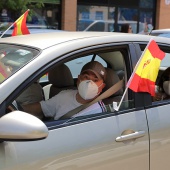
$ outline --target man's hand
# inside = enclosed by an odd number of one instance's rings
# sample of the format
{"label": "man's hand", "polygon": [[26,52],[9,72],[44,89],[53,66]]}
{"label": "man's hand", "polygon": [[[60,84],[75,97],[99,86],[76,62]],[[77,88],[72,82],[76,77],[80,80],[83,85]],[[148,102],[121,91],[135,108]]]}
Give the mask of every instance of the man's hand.
{"label": "man's hand", "polygon": [[25,112],[29,113],[39,118],[39,119],[43,119],[44,116],[42,111],[40,103],[31,103],[33,104],[22,105],[23,108]]}

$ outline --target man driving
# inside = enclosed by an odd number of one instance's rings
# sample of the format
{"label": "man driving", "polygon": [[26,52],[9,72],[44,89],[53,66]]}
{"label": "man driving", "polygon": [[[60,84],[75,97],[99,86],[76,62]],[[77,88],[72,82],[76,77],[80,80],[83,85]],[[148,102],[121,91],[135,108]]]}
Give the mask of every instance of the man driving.
{"label": "man driving", "polygon": [[[79,76],[78,75],[77,86],[78,90],[74,90],[70,89],[61,91],[61,92],[50,99],[45,101],[43,101],[36,103],[23,106],[24,110],[42,119],[44,116],[53,118],[56,120],[60,119],[61,117],[71,110],[75,109],[81,105],[88,103],[95,99],[102,91],[105,86],[104,80],[105,80],[106,75],[106,71],[102,64],[96,61],[92,61],[83,66],[83,67]],[[103,112],[105,109],[104,105],[101,101],[94,104],[82,111],[73,116],[79,116],[86,115]]]}

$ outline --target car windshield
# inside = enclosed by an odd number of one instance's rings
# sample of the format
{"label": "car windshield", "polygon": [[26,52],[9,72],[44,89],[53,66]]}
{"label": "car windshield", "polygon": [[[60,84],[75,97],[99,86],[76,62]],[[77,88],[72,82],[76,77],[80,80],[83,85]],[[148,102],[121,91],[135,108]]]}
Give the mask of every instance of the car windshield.
{"label": "car windshield", "polygon": [[38,53],[38,51],[34,49],[26,48],[19,46],[14,45],[0,44],[0,83],[1,83],[6,79],[17,71],[27,63],[35,57]]}

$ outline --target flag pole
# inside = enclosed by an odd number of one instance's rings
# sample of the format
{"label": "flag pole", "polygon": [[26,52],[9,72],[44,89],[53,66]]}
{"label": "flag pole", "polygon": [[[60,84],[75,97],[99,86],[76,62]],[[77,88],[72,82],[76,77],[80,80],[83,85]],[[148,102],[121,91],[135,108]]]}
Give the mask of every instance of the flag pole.
{"label": "flag pole", "polygon": [[113,102],[113,109],[117,111],[119,110],[120,106],[122,103],[128,88],[127,86],[120,101],[118,106],[117,107],[117,102]]}
{"label": "flag pole", "polygon": [[10,28],[7,28],[7,30],[3,32],[1,36],[0,37],[1,39],[2,37],[14,24],[15,23],[28,11],[31,11],[28,9],[29,10],[25,11],[26,12],[22,15],[14,22],[8,27]]}
{"label": "flag pole", "polygon": [[5,31],[4,31],[0,37],[1,39],[3,35],[13,26],[15,22],[12,24],[11,24],[9,28]]}

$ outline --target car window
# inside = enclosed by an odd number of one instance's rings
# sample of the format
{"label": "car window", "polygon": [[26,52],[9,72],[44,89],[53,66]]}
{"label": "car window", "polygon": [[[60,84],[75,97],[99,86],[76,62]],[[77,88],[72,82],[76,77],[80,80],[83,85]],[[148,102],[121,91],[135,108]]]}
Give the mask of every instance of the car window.
{"label": "car window", "polygon": [[0,46],[0,82],[2,82],[17,71],[18,70],[31,60],[38,54],[38,51],[34,49],[21,47],[22,46],[18,46],[2,44]]}
{"label": "car window", "polygon": [[[70,61],[55,65],[48,71],[48,74],[42,76],[40,81],[47,79],[49,74],[51,74],[50,79],[50,84],[45,85],[42,89],[41,82],[39,85],[38,80],[31,83],[16,99],[18,109],[23,108],[25,112],[29,112],[27,107],[27,105],[35,102],[39,102],[43,100],[47,100],[51,99],[62,91],[69,90],[78,90],[77,85],[77,79],[83,66],[87,63],[93,60],[100,62],[106,69],[107,74],[106,79],[104,83],[106,84],[103,90],[104,93],[111,87],[122,79],[127,80],[126,65],[124,58],[128,56],[128,52],[123,53],[118,50],[106,52],[100,52],[95,54],[88,54],[81,57],[70,60]],[[82,113],[80,112],[71,118],[69,121],[76,120],[85,120],[89,118],[94,118],[99,115],[105,115],[109,113],[115,113],[113,102],[117,102],[117,106],[118,105],[124,93],[126,81],[122,87],[115,93],[104,99],[102,103],[98,103],[99,106],[96,109],[93,105],[83,111]],[[128,92],[124,96],[123,101],[120,107],[120,111],[126,110],[134,108],[134,100],[128,98]],[[53,117],[48,119],[44,119],[44,121],[59,120]],[[68,70],[71,72],[69,76]],[[62,106],[61,102],[61,106],[65,108],[66,106]],[[64,101],[61,99],[60,97],[60,101]],[[100,113],[102,108],[102,114]]]}
{"label": "car window", "polygon": [[160,67],[161,69],[165,69],[170,66],[170,53],[165,53],[165,57],[164,58],[161,62]]}
{"label": "car window", "polygon": [[165,56],[163,60],[161,61],[160,66],[160,67],[157,78],[156,83],[157,87],[156,85],[156,90],[157,92],[158,84],[158,83],[160,79],[163,72],[169,67],[170,67],[170,53],[165,53]]}
{"label": "car window", "polygon": [[[163,48],[163,46],[159,46],[162,51],[165,52],[165,56],[160,63],[160,65],[158,73],[155,84],[155,95],[152,99],[153,102],[162,101],[164,100],[161,98],[158,99],[156,96],[157,96],[161,89],[160,90],[160,85],[159,83],[161,79],[162,74],[169,66],[170,68],[170,56],[169,47],[164,46]],[[145,50],[146,45],[141,45],[141,50],[143,53],[144,48]]]}
{"label": "car window", "polygon": [[[168,53],[164,53],[166,54],[164,59],[160,62],[160,66],[157,76],[155,83],[155,95],[158,91],[157,92],[158,87],[158,83],[160,78],[160,74],[161,75],[163,70],[164,70],[166,66],[165,66],[167,61],[169,61],[169,56],[168,58],[169,54]],[[147,44],[140,44],[141,52],[140,56],[142,56],[142,54],[146,48]],[[161,50],[165,52],[165,47],[163,47],[159,46],[159,43],[158,45]],[[155,96],[151,96],[152,104],[155,102],[154,99]],[[148,95],[150,95],[149,92]]]}

